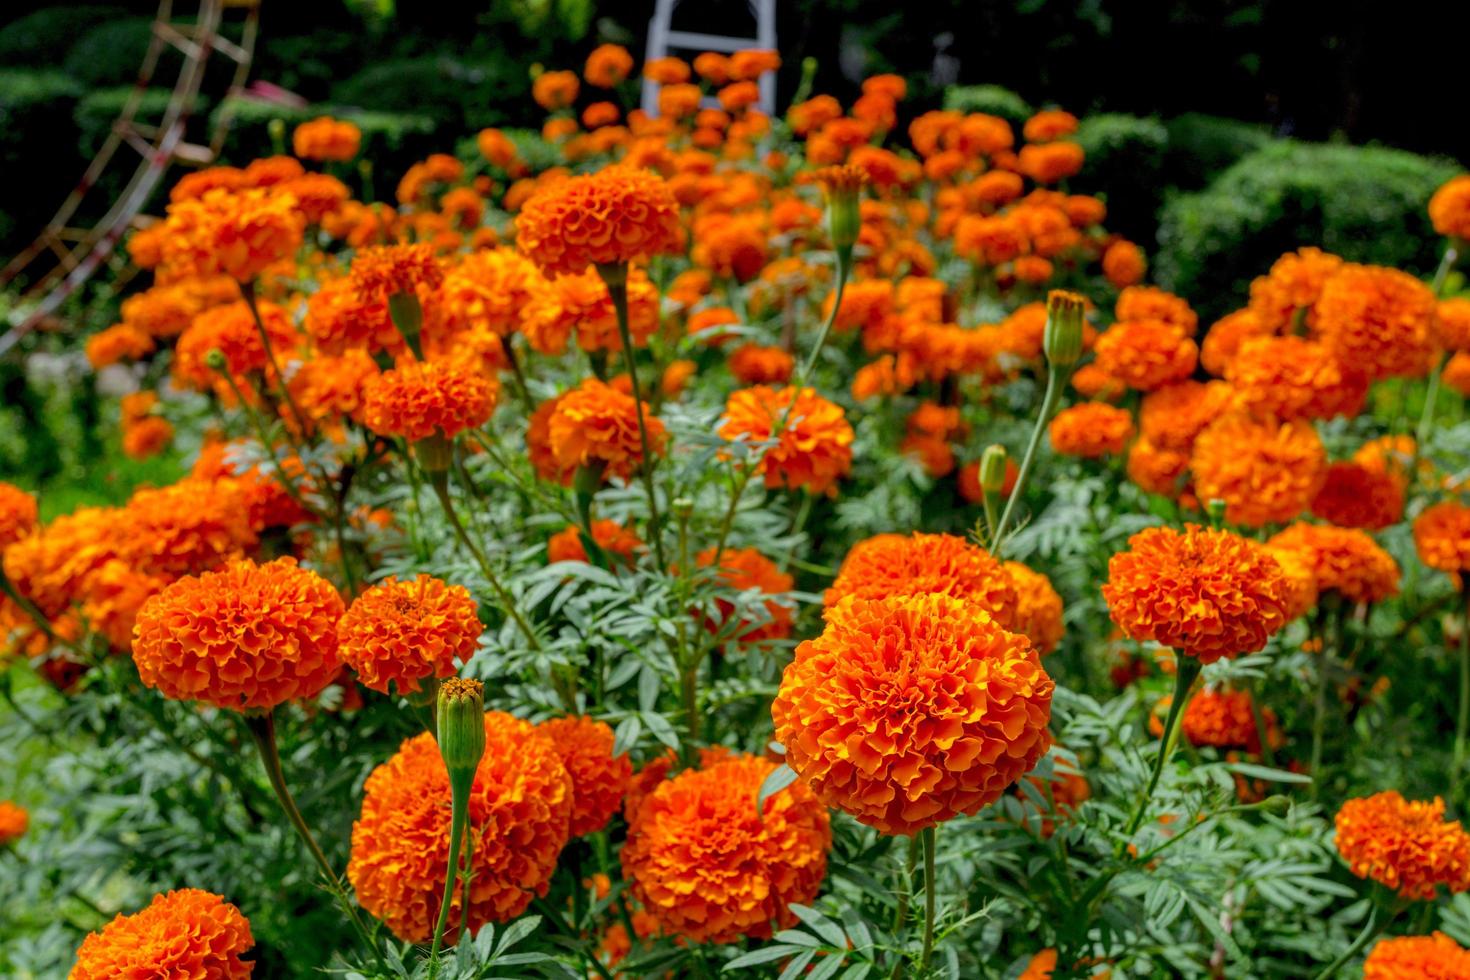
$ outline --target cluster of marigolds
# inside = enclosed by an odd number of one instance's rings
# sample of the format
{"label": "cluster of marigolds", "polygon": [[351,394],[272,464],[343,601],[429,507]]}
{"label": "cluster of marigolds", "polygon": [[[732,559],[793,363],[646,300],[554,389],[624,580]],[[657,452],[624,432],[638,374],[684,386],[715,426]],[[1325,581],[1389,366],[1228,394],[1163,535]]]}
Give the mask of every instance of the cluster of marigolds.
{"label": "cluster of marigolds", "polygon": [[[169,698],[244,714],[288,816],[296,812],[274,744],[277,709],[336,688],[344,706],[391,697],[439,707],[437,726],[407,741],[365,780],[345,878],[322,868],[351,915],[358,906],[403,941],[433,945],[522,914],[547,888],[571,839],[612,840],[624,889],[594,946],[603,973],[651,935],[717,945],[770,937],[822,894],[834,820],[847,819],[933,847],[938,826],[996,803],[1049,753],[1053,684],[1043,660],[1063,639],[1063,602],[1045,574],[1004,558],[1027,482],[1050,456],[1083,457],[1172,502],[1177,521],[1140,532],[1111,561],[1101,593],[1123,638],[1166,649],[1177,692],[1155,708],[1158,760],[1127,835],[1137,833],[1176,738],[1259,761],[1283,746],[1275,712],[1246,690],[1196,685],[1202,665],[1263,650],[1272,635],[1305,616],[1319,625],[1397,594],[1401,570],[1373,534],[1408,518],[1424,565],[1457,576],[1470,568],[1470,508],[1407,432],[1370,440],[1348,458],[1329,460],[1317,424],[1362,413],[1377,382],[1422,378],[1470,396],[1470,299],[1440,297],[1470,232],[1470,176],[1446,184],[1429,207],[1447,253],[1434,283],[1302,247],[1253,282],[1247,305],[1204,330],[1187,300],[1147,285],[1143,251],[1104,229],[1104,202],[1063,189],[1085,164],[1068,112],[1043,110],[1020,129],[993,115],[922,111],[900,132],[903,79],[871,77],[850,107],[818,94],[773,120],[758,110],[760,77],[780,64],[767,50],[654,61],[641,74],[658,85],[657,114],[623,110],[635,65],[624,49],[604,45],[576,72],[541,73],[533,90],[561,165],[534,173],[519,141],[495,129],[478,134],[479,160],[433,155],[404,174],[392,203],[359,201],[337,175],[360,151],[353,124],[322,117],[295,130],[292,154],[191,173],[171,188],[166,216],[126,243],[153,284],[122,301],[120,322],[87,341],[91,364],[157,380],[121,402],[122,445],[139,458],[170,447],[182,406],[207,399],[218,412],[187,477],[110,508],[85,508],[40,524],[33,496],[0,483],[0,636],[61,691],[83,687],[98,650],[133,659],[141,684]],[[542,542],[541,560],[712,581],[730,596],[757,589],[766,613],[724,628],[723,644],[779,644],[797,628],[792,562],[742,531],[740,503],[760,494],[802,509],[845,492],[864,415],[902,411],[901,452],[972,511],[977,534],[882,534],[854,545],[824,592],[819,633],[798,642],[769,711],[783,756],[708,740],[699,702],[712,651],[686,662],[685,751],[630,761],[574,676],[545,677],[565,712],[540,724],[481,707],[477,687],[453,678],[475,657],[488,625],[535,651],[557,624],[513,594],[508,556]],[[181,888],[85,938],[72,977],[249,975],[250,913],[209,892]],[[1347,867],[1408,903],[1470,889],[1470,836],[1434,801],[1409,801],[1391,790],[1341,806],[1335,840]],[[373,481],[415,485],[441,505],[476,591],[429,576],[385,579],[374,570],[405,547],[401,513],[366,504]],[[503,549],[473,522],[478,494],[466,458],[529,459],[534,499],[555,501],[561,524],[495,530],[516,538]],[[714,435],[727,515],[691,525],[670,474],[682,454],[670,409],[720,399]],[[1023,375],[1045,386],[1030,446],[981,452],[964,410]],[[1440,933],[1363,942],[1366,977],[1470,977],[1470,952]],[[1085,769],[1051,778],[1046,833],[1092,796]],[[636,520],[598,517],[605,487],[637,502]],[[26,834],[26,811],[0,802],[0,843]],[[923,945],[896,956],[923,972],[931,956],[932,913]],[[1058,953],[1040,949],[1025,976],[1051,976]]]}

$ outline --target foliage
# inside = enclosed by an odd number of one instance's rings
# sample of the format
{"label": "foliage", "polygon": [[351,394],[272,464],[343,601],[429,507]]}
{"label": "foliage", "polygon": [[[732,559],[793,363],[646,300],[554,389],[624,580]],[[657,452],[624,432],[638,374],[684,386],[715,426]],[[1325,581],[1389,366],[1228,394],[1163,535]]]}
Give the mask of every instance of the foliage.
{"label": "foliage", "polygon": [[1015,124],[1021,123],[1032,114],[1033,110],[1022,97],[1010,90],[999,85],[978,85],[952,86],[944,91],[944,108],[968,113],[981,112],[1001,117]]}
{"label": "foliage", "polygon": [[20,66],[55,67],[60,55],[87,31],[105,22],[118,19],[123,13],[120,7],[105,5],[57,5],[43,8],[18,18],[0,28],[0,63],[8,68]]}

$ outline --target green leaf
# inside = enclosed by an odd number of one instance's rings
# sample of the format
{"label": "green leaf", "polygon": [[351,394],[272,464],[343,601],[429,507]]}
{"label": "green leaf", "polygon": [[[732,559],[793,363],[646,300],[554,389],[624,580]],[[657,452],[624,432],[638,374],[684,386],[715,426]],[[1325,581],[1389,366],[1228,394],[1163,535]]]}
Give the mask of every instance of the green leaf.
{"label": "green leaf", "polygon": [[789,962],[779,976],[777,980],[792,980],[803,975],[808,965],[818,952],[816,949],[808,949]]}
{"label": "green leaf", "polygon": [[535,931],[542,921],[540,915],[531,915],[513,922],[503,930],[501,937],[495,948],[495,957],[498,958],[510,948]]}
{"label": "green leaf", "polygon": [[722,973],[737,969],[759,965],[782,959],[803,951],[801,947],[786,945],[771,945],[754,950],[726,963],[722,969]]}
{"label": "green leaf", "polygon": [[761,785],[756,801],[756,814],[762,814],[767,800],[772,796],[794,783],[798,777],[795,771],[783,763],[774,769],[766,778]]}
{"label": "green leaf", "polygon": [[807,906],[794,903],[788,907],[798,918],[812,928],[829,945],[835,948],[845,950],[848,944],[847,936],[841,927],[821,913]]}
{"label": "green leaf", "polygon": [[1275,782],[1298,784],[1310,784],[1313,780],[1307,775],[1246,763],[1228,763],[1227,768],[1231,771],[1249,778]]}

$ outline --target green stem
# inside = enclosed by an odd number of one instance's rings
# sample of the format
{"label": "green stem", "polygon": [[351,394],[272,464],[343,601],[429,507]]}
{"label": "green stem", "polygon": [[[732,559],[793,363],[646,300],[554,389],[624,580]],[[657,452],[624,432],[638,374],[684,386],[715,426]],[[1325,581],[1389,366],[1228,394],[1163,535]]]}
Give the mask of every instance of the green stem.
{"label": "green stem", "polygon": [[372,952],[386,972],[387,965],[349,897],[341,880],[332,867],[301,814],[285,781],[277,745],[273,710],[262,715],[246,717],[246,725],[254,741],[271,786],[284,813],[317,864],[322,875],[344,909],[360,939]]}
{"label": "green stem", "polygon": [[[468,798],[475,774],[473,770],[451,774],[451,829],[441,906],[431,945],[429,974],[430,980],[438,974],[438,957],[447,925],[464,843],[464,831],[468,816]],[[461,909],[461,929],[468,928],[469,907],[466,902]]]}
{"label": "green stem", "polygon": [[1397,916],[1403,906],[1395,905],[1388,914],[1380,916],[1380,910],[1375,906],[1372,911],[1368,921],[1358,936],[1350,946],[1316,976],[1314,980],[1328,980],[1339,972],[1342,968],[1385,931]]}
{"label": "green stem", "polygon": [[609,268],[599,266],[598,270],[613,301],[625,365],[631,383],[642,458],[641,475],[649,506],[649,534],[659,569],[666,568],[656,490],[653,479],[654,460],[651,452],[644,412],[643,396],[636,370],[636,362],[629,323],[627,288],[627,266],[623,265]]}
{"label": "green stem", "polygon": [[[1322,780],[1321,767],[1325,741],[1327,698],[1333,644],[1329,643],[1329,633],[1327,616],[1322,616],[1321,649],[1319,653],[1317,681],[1314,698],[1314,711],[1310,768],[1312,779],[1311,796],[1314,800],[1319,794]],[[1342,616],[1340,610],[1334,610],[1331,615],[1336,625],[1332,638],[1338,643],[1342,640]]]}
{"label": "green stem", "polygon": [[836,256],[836,278],[833,307],[820,329],[812,349],[801,366],[796,377],[795,386],[798,390],[806,386],[808,380],[838,314],[845,289],[850,273],[851,258],[849,252],[837,251]]}
{"label": "green stem", "polygon": [[1456,723],[1452,770],[1452,785],[1458,787],[1462,777],[1462,768],[1465,761],[1467,733],[1470,729],[1470,587],[1462,590],[1462,608],[1465,614],[1461,629],[1459,649],[1459,702]]}
{"label": "green stem", "polygon": [[513,342],[513,336],[508,336],[503,339],[502,345],[509,365],[516,383],[517,393],[528,415],[534,414],[535,404],[530,394],[528,384],[518,357],[515,352]]}
{"label": "green stem", "polygon": [[922,975],[927,970],[932,954],[934,944],[936,909],[936,847],[937,827],[930,826],[920,832],[922,843],[924,862],[925,918],[922,950],[919,962],[919,970]]}
{"label": "green stem", "polygon": [[[896,941],[900,939],[907,925],[911,902],[914,872],[918,859],[920,844],[919,839],[917,835],[909,837],[907,855],[901,871],[903,886],[898,892],[892,931]],[[896,960],[890,975],[890,980],[899,980],[903,973],[904,958],[900,955]]]}
{"label": "green stem", "polygon": [[993,555],[997,550],[998,540],[996,535],[998,524],[997,501],[997,494],[982,488],[982,502],[987,531],[987,544]]}
{"label": "green stem", "polygon": [[1198,661],[1193,658],[1180,656],[1176,662],[1175,690],[1166,718],[1157,756],[1150,778],[1127,825],[1124,837],[1124,843],[1133,836],[1141,824],[1149,803],[1158,785],[1164,768],[1172,754],[1174,732],[1193,685],[1202,668]]}
{"label": "green stem", "polygon": [[1048,371],[1047,383],[1041,409],[1033,429],[1014,484],[998,523],[994,531],[992,552],[998,557],[1003,546],[1005,530],[1009,527],[1014,509],[1023,492],[1044,432],[1061,398],[1068,373],[1052,366]]}
{"label": "green stem", "polygon": [[[300,411],[289,391],[285,375],[282,371],[260,314],[257,302],[254,282],[240,283],[240,291],[251,313],[262,343],[263,347],[281,390],[282,396],[300,432],[304,435],[308,432],[304,416]],[[302,452],[297,448],[298,456]]]}

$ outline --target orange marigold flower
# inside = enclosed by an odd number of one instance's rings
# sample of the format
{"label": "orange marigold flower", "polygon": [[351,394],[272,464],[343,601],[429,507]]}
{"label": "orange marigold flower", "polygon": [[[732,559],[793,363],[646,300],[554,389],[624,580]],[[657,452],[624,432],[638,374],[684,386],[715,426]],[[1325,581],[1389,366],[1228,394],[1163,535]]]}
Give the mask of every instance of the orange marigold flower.
{"label": "orange marigold flower", "polygon": [[[179,338],[172,366],[173,375],[181,384],[205,391],[213,388],[219,396],[233,403],[233,394],[228,384],[208,363],[210,352],[217,349],[224,355],[226,370],[235,380],[237,386],[248,392],[253,389],[248,374],[260,372],[274,379],[269,354],[261,340],[261,333],[247,304],[241,301],[201,312]],[[261,302],[257,307],[272,349],[278,361],[284,362],[301,340],[287,312],[273,303]]]}
{"label": "orange marigold flower", "polygon": [[[1365,443],[1353,454],[1353,461],[1372,469],[1393,476],[1405,490],[1408,486],[1410,465],[1417,455],[1414,437],[1409,435],[1386,435]],[[1420,459],[1420,475],[1427,475],[1433,465],[1426,459]]]}
{"label": "orange marigold flower", "polygon": [[396,294],[415,294],[419,285],[433,290],[443,282],[444,274],[442,266],[431,244],[421,243],[361,248],[354,254],[350,270],[350,279],[361,301],[384,301]]}
{"label": "orange marigold flower", "polygon": [[[768,487],[806,488],[815,493],[835,494],[836,482],[850,473],[854,432],[841,407],[820,396],[814,389],[786,387],[778,390],[764,385],[737,390],[730,395],[717,433],[727,441],[745,440],[760,455],[756,472],[763,474]],[[772,441],[776,444],[762,450],[763,445]]]}
{"label": "orange marigold flower", "polygon": [[1199,433],[1229,408],[1233,397],[1231,387],[1223,382],[1186,380],[1152,390],[1142,399],[1139,412],[1139,427],[1142,434],[1159,448],[1186,452],[1191,448]]}
{"label": "orange marigold flower", "polygon": [[524,313],[541,278],[533,263],[510,248],[492,248],[469,253],[447,270],[438,294],[444,315],[456,331],[483,328],[503,337],[519,329]]}
{"label": "orange marigold flower", "polygon": [[246,980],[256,964],[239,959],[255,945],[249,923],[240,910],[217,895],[199,889],[182,889],[156,895],[148,907],[132,915],[119,915],[99,931],[91,933],[82,942],[68,980],[113,980],[125,977],[196,977],[214,980]]}
{"label": "orange marigold flower", "polygon": [[731,78],[737,80],[757,80],[761,74],[779,69],[782,62],[778,52],[770,49],[748,48],[731,53],[728,60],[728,71]]}
{"label": "orange marigold flower", "polygon": [[835,616],[843,599],[877,600],[887,597],[939,594],[962,600],[991,616],[1005,628],[1019,628],[1018,615],[1020,603],[1016,578],[985,549],[957,535],[915,533],[911,535],[881,534],[856,543],[847,553],[831,587],[824,594],[825,615]]}
{"label": "orange marigold flower", "polygon": [[664,179],[651,171],[622,167],[610,167],[595,173],[552,183],[527,201],[516,219],[518,248],[550,276],[581,274],[590,266],[615,266],[661,254],[677,252],[683,247],[678,203]]}
{"label": "orange marigold flower", "polygon": [[1229,414],[1212,423],[1195,439],[1190,464],[1199,500],[1221,499],[1226,505],[1226,519],[1232,523],[1255,527],[1289,521],[1307,509],[1325,477],[1326,453],[1317,431],[1304,419],[1287,422],[1258,421],[1242,414]]}
{"label": "orange marigold flower", "polygon": [[1121,453],[1134,432],[1133,416],[1126,410],[1098,402],[1086,402],[1062,410],[1050,422],[1048,431],[1054,451],[1062,455],[1096,458]]}
{"label": "orange marigold flower", "polygon": [[1314,561],[1303,552],[1268,544],[1267,549],[1276,560],[1282,571],[1285,584],[1285,599],[1286,619],[1293,622],[1316,606],[1318,598],[1318,588]]}
{"label": "orange marigold flower", "polygon": [[615,44],[602,44],[591,52],[584,67],[584,77],[591,85],[602,88],[611,88],[619,84],[627,78],[631,72],[634,64],[633,58],[626,48]]}
{"label": "orange marigold flower", "polygon": [[1449,180],[1437,190],[1430,200],[1428,211],[1433,226],[1440,235],[1461,239],[1470,239],[1470,175],[1460,175]]}
{"label": "orange marigold flower", "polygon": [[[1256,724],[1252,695],[1248,690],[1207,687],[1193,694],[1184,709],[1181,719],[1181,732],[1194,746],[1208,746],[1220,749],[1244,749],[1251,754],[1259,754],[1261,750],[1260,732]],[[1268,743],[1272,749],[1278,749],[1285,743],[1272,708],[1264,706],[1260,709]],[[1158,734],[1163,735],[1161,725]]]}
{"label": "orange marigold flower", "polygon": [[1470,354],[1465,351],[1456,351],[1445,364],[1441,376],[1444,384],[1464,397],[1470,397]]}
{"label": "orange marigold flower", "polygon": [[823,801],[888,834],[911,834],[961,814],[973,814],[996,799],[1045,754],[1050,744],[1048,726],[1053,685],[1029,639],[1006,631],[978,605],[938,593],[845,601],[819,638],[799,644],[772,707],[776,736],[787,748],[787,762]]}
{"label": "orange marigold flower", "polygon": [[1055,650],[1062,638],[1064,631],[1063,617],[1064,609],[1062,599],[1046,576],[1019,562],[1007,561],[1003,566],[1015,586],[1017,599],[1014,611],[1015,630],[1029,638],[1039,654],[1045,655]]}
{"label": "orange marigold flower", "polygon": [[1377,603],[1398,593],[1399,569],[1394,559],[1365,532],[1360,529],[1298,523],[1275,535],[1267,542],[1273,549],[1290,550],[1300,554],[1310,563],[1319,592],[1334,590],[1350,603]]}
{"label": "orange marigold flower", "polygon": [[1416,548],[1421,561],[1429,567],[1454,574],[1470,570],[1470,508],[1455,499],[1433,505],[1421,513],[1413,522],[1413,532]]}
{"label": "orange marigold flower", "polygon": [[1333,462],[1327,467],[1322,485],[1311,503],[1311,511],[1315,516],[1338,526],[1377,530],[1398,522],[1404,513],[1404,491],[1397,480],[1388,474],[1351,461]]}
{"label": "orange marigold flower", "polygon": [[1384,938],[1377,942],[1363,963],[1363,980],[1453,980],[1470,976],[1470,952],[1444,933],[1436,932],[1430,936],[1409,936]]}
{"label": "orange marigold flower", "polygon": [[[591,530],[594,542],[605,552],[631,562],[637,552],[643,548],[643,543],[634,532],[611,520],[600,519],[592,521]],[[574,525],[568,525],[565,529],[553,535],[547,542],[547,557],[549,562],[575,561],[588,562],[589,558],[585,549],[579,529]]]}
{"label": "orange marigold flower", "polygon": [[0,481],[0,552],[4,552],[6,548],[35,531],[38,525],[38,506],[36,498],[31,494],[11,484]]}
{"label": "orange marigold flower", "polygon": [[163,242],[165,262],[206,275],[224,274],[242,283],[252,282],[270,266],[295,254],[303,242],[305,219],[296,208],[294,197],[267,189],[251,189],[234,192],[220,188],[205,192],[202,197],[177,201],[168,206],[167,235]]}
{"label": "orange marigold flower", "polygon": [[1127,320],[1118,322],[1101,334],[1096,343],[1096,365],[1110,376],[1137,390],[1146,391],[1183,380],[1193,373],[1197,363],[1198,347],[1176,324],[1161,320]]}
{"label": "orange marigold flower", "polygon": [[[535,897],[546,895],[557,859],[568,839],[574,792],[572,779],[552,743],[531,724],[500,712],[489,712],[484,717],[486,749],[477,769],[468,803],[473,884],[467,924],[473,933],[487,922],[503,922],[520,915]],[[374,770],[365,783],[361,815],[353,826],[348,877],[363,908],[381,920],[401,941],[429,943],[441,907],[451,828],[449,777],[436,741],[428,732],[405,741],[394,756]],[[453,891],[446,935],[451,942],[463,924],[462,889]]]}
{"label": "orange marigold flower", "polygon": [[687,83],[691,75],[690,65],[681,59],[674,57],[663,57],[646,62],[642,74],[646,78],[661,85]]}
{"label": "orange marigold flower", "polygon": [[1270,636],[1285,624],[1285,578],[1275,559],[1259,544],[1230,532],[1187,525],[1182,532],[1166,527],[1149,528],[1130,537],[1129,550],[1113,555],[1109,562],[1109,580],[1101,589],[1113,621],[1133,640],[1155,642],[1206,664],[1262,650]]}
{"label": "orange marigold flower", "polygon": [[1223,376],[1242,343],[1248,338],[1272,335],[1274,331],[1263,323],[1255,313],[1248,309],[1242,309],[1227,315],[1213,325],[1207,333],[1201,345],[1200,361],[1207,372],[1218,377]]}
{"label": "orange marigold flower", "polygon": [[395,684],[399,694],[416,693],[425,677],[447,678],[457,671],[456,661],[467,662],[474,653],[483,630],[474,601],[464,587],[450,585],[429,575],[419,574],[412,582],[390,577],[361,592],[337,623],[338,652],[342,660],[357,673],[360,683],[383,694],[390,693],[390,682]]}
{"label": "orange marigold flower", "polygon": [[0,804],[0,847],[11,844],[25,834],[29,825],[29,814],[23,807],[4,799]]}
{"label": "orange marigold flower", "polygon": [[286,557],[261,566],[243,559],[216,571],[178,580],[145,603],[137,617],[132,654],[143,683],[177,700],[198,700],[231,710],[268,709],[292,699],[313,697],[334,680],[341,666],[338,656],[336,626],[343,612],[343,601],[330,583]]}
{"label": "orange marigold flower", "polygon": [[569,71],[542,72],[533,82],[532,95],[535,102],[548,111],[555,111],[569,106],[576,100],[580,87],[580,83],[576,73]]}
{"label": "orange marigold flower", "polygon": [[121,513],[126,528],[128,557],[144,572],[172,577],[212,570],[254,548],[257,540],[241,486],[233,483],[186,479],[168,487],[136,490]]}
{"label": "orange marigold flower", "polygon": [[1288,332],[1300,315],[1310,318],[1310,311],[1317,301],[1327,280],[1343,266],[1343,259],[1314,247],[1306,247],[1297,251],[1284,254],[1272,266],[1268,274],[1257,278],[1251,283],[1249,308],[1266,332]]}
{"label": "orange marigold flower", "polygon": [[[765,594],[778,595],[792,592],[795,583],[792,576],[784,572],[772,561],[752,548],[738,549],[726,548],[719,552],[718,579],[721,584],[735,591],[756,590]],[[733,633],[744,644],[789,637],[792,631],[793,611],[787,604],[768,599],[764,605],[769,618],[767,622],[741,622]],[[710,625],[718,631],[728,622],[735,608],[732,603],[718,598],[717,602],[721,621]],[[709,567],[715,562],[717,549],[708,547],[696,556],[696,566]]]}
{"label": "orange marigold flower", "polygon": [[1313,311],[1315,335],[1345,363],[1361,366],[1375,380],[1397,376],[1421,377],[1428,371],[1436,351],[1435,315],[1437,306],[1433,291],[1418,279],[1395,269],[1345,263],[1324,285]]}
{"label": "orange marigold flower", "polygon": [[339,357],[319,356],[303,363],[289,381],[289,391],[308,421],[339,437],[342,431],[341,422],[345,417],[362,422],[363,392],[368,381],[382,372],[367,350],[349,350]]}
{"label": "orange marigold flower", "polygon": [[439,432],[451,440],[462,431],[484,425],[493,413],[498,395],[498,382],[470,363],[458,358],[423,362],[410,362],[368,379],[363,386],[363,420],[367,427],[380,435],[400,436],[416,443]]}
{"label": "orange marigold flower", "polygon": [[[632,397],[594,378],[587,378],[578,387],[562,394],[547,419],[547,438],[556,466],[563,470],[603,466],[606,474],[627,480],[644,461],[636,417],[637,405]],[[655,455],[663,454],[667,433],[663,423],[653,415],[645,415],[645,422],[650,452]]]}
{"label": "orange marigold flower", "polygon": [[1046,948],[1033,955],[1020,975],[1016,980],[1051,980],[1058,964],[1058,951],[1053,948]]}
{"label": "orange marigold flower", "polygon": [[82,601],[89,577],[109,561],[123,555],[125,542],[120,540],[121,510],[109,508],[83,508],[58,518],[0,550],[5,575],[23,596],[30,600],[49,619],[56,620],[74,603]]}
{"label": "orange marigold flower", "polygon": [[1235,388],[1235,405],[1260,419],[1331,418],[1337,415],[1355,416],[1362,410],[1368,394],[1368,379],[1362,371],[1341,359],[1320,343],[1295,336],[1265,336],[1245,339],[1225,369],[1225,377]]}
{"label": "orange marigold flower", "polygon": [[1115,305],[1115,316],[1118,321],[1141,320],[1152,320],[1161,321],[1174,325],[1191,338],[1197,331],[1198,318],[1186,300],[1162,289],[1144,286],[1130,286],[1122,290]]}
{"label": "orange marigold flower", "polygon": [[1058,141],[1022,146],[1019,155],[1019,168],[1021,173],[1040,184],[1052,184],[1077,174],[1082,168],[1084,161],[1084,152],[1081,146],[1071,141]]}
{"label": "orange marigold flower", "polygon": [[817,895],[826,872],[831,833],[828,814],[805,785],[796,782],[769,796],[760,812],[754,805],[761,786],[777,764],[757,756],[730,756],[659,783],[636,810],[621,856],[623,872],[634,896],[653,917],[663,933],[698,942],[729,943],[744,937],[769,938],[773,928],[788,928],[797,921],[789,905],[810,903]]}
{"label": "orange marigold flower", "polygon": [[1438,344],[1451,351],[1462,352],[1470,349],[1470,297],[1461,296],[1438,301],[1436,323]]}
{"label": "orange marigold flower", "polygon": [[1025,121],[1023,128],[1023,138],[1029,142],[1036,143],[1051,141],[1076,132],[1079,124],[1077,117],[1070,113],[1059,109],[1051,109],[1038,112]]}
{"label": "orange marigold flower", "polygon": [[1173,499],[1180,495],[1189,469],[1189,450],[1179,450],[1160,447],[1146,435],[1141,435],[1129,448],[1126,466],[1127,477],[1143,490]]}
{"label": "orange marigold flower", "polygon": [[347,277],[328,279],[308,298],[304,323],[306,330],[322,351],[329,354],[340,354],[348,350],[359,349],[374,353],[380,350],[399,351],[404,348],[404,340],[390,319],[384,296],[361,298],[355,283]]}
{"label": "orange marigold flower", "polygon": [[728,365],[736,380],[745,385],[784,384],[790,377],[795,365],[793,356],[782,348],[746,344],[733,351],[728,360]]}
{"label": "orange marigold flower", "polygon": [[571,837],[585,836],[603,829],[622,803],[624,794],[632,777],[632,766],[626,753],[614,757],[614,732],[607,724],[588,717],[569,716],[548,721],[537,726],[537,731],[549,741],[562,761],[571,778],[573,799],[569,827]]}
{"label": "orange marigold flower", "polygon": [[1120,239],[1109,245],[1103,255],[1102,266],[1104,274],[1112,285],[1121,289],[1133,286],[1142,281],[1148,266],[1142,250],[1134,243]]}
{"label": "orange marigold flower", "polygon": [[1458,821],[1444,820],[1445,801],[1407,801],[1398,791],[1391,790],[1363,798],[1350,799],[1343,804],[1335,818],[1337,849],[1354,874],[1380,883],[1406,899],[1431,901],[1437,898],[1439,885],[1454,895],[1470,889],[1470,837]]}
{"label": "orange marigold flower", "polygon": [[155,349],[155,342],[149,334],[125,323],[120,323],[89,336],[85,344],[85,354],[93,370],[99,370],[121,362],[141,360]]}
{"label": "orange marigold flower", "polygon": [[703,79],[714,85],[722,85],[731,77],[730,68],[730,59],[725,55],[714,52],[705,52],[695,57],[693,64],[695,72]]}
{"label": "orange marigold flower", "polygon": [[361,130],[353,123],[335,119],[330,116],[322,116],[298,125],[293,132],[292,139],[293,151],[298,158],[320,161],[350,161],[358,152],[361,140]]}

